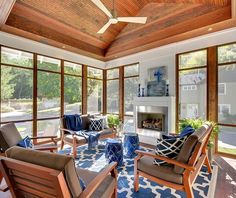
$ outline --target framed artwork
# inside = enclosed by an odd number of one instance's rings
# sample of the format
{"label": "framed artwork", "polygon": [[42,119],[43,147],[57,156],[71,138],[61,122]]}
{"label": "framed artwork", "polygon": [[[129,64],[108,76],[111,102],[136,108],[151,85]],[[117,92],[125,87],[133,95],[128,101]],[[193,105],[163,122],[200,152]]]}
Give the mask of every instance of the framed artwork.
{"label": "framed artwork", "polygon": [[167,79],[167,67],[165,66],[159,66],[161,67],[150,68],[148,71],[148,81],[156,81],[160,82],[164,79]]}

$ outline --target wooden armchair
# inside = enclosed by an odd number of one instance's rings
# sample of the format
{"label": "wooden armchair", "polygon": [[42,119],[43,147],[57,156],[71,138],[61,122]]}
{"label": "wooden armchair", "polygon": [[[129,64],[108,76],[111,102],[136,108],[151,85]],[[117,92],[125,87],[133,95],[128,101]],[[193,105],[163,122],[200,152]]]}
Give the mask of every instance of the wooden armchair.
{"label": "wooden armchair", "polygon": [[[73,158],[69,156],[46,152],[42,152],[18,147],[13,147],[6,151],[6,157],[0,157],[0,171],[2,172],[13,198],[20,197],[31,197],[54,198],[54,197],[61,198],[91,198],[101,197],[107,198],[112,197],[116,197],[117,193],[117,182],[116,161],[108,165],[99,173],[94,172],[82,169],[76,169],[75,167]],[[80,184],[79,177],[83,180],[86,186],[84,190]]]}
{"label": "wooden armchair", "polygon": [[[192,186],[201,168],[204,164],[206,165],[209,173],[211,173],[211,167],[208,159],[207,152],[207,146],[211,133],[213,129],[212,125],[204,125],[199,129],[197,130],[190,136],[188,138],[181,149],[177,159],[171,159],[161,156],[157,155],[153,152],[147,152],[138,150],[135,152],[139,155],[135,158],[134,175],[134,188],[137,193],[139,186],[139,175],[140,175],[160,184],[173,188],[177,190],[181,190],[186,192],[187,198],[194,198]],[[153,163],[154,159],[158,159],[163,160],[168,164],[166,165],[158,166]]]}
{"label": "wooden armchair", "polygon": [[[21,135],[17,129],[14,123],[9,123],[0,127],[0,147],[2,152],[4,152],[9,148],[13,146],[16,146],[18,142],[22,139]],[[31,137],[32,140],[39,140],[45,139],[45,140],[49,139],[50,141],[50,143],[37,145],[33,145],[33,149],[35,150],[48,151],[52,152],[58,148],[57,146],[57,142],[55,139],[58,137],[56,136],[42,136],[40,137]]]}

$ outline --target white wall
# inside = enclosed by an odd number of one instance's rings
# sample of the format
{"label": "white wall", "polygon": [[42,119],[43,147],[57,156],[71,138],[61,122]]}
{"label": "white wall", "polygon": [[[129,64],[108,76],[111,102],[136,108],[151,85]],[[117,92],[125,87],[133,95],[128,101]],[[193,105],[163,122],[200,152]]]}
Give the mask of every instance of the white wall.
{"label": "white wall", "polygon": [[176,54],[188,51],[204,48],[211,46],[218,45],[222,44],[236,41],[236,28],[232,28],[223,31],[212,33],[199,37],[175,43],[157,48],[138,53],[124,57],[113,60],[106,62],[106,68],[110,68],[123,65],[139,62],[140,66],[140,80],[148,80],[148,69],[160,66],[168,66],[168,78],[170,81],[170,95],[175,96],[175,62]]}
{"label": "white wall", "polygon": [[78,54],[67,51],[63,49],[58,48],[44,44],[34,41],[27,39],[14,35],[3,32],[0,31],[0,44],[6,46],[24,50],[50,56],[61,59],[63,59],[79,63],[97,67],[101,68],[105,68],[105,62]]}

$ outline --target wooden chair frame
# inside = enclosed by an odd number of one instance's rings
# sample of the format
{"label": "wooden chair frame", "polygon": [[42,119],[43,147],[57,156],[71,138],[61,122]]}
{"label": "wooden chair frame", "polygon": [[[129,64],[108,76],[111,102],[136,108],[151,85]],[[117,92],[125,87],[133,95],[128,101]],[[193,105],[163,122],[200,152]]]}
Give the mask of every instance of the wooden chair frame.
{"label": "wooden chair frame", "polygon": [[[55,145],[50,145],[42,147],[38,146],[40,147],[35,148],[35,150],[46,151],[55,152],[53,151],[58,149],[56,138],[57,140],[57,136],[36,136],[29,138],[34,141],[35,140],[46,139],[50,139],[49,143],[50,142],[53,142],[54,144]],[[37,145],[42,145],[45,143],[41,143],[39,144],[34,144]]]}
{"label": "wooden chair frame", "polygon": [[[212,171],[207,154],[207,146],[213,127],[211,126],[207,129],[206,133],[209,133],[199,141],[195,147],[193,152],[188,162],[189,163],[183,163],[176,160],[161,156],[157,155],[154,153],[138,150],[135,152],[139,155],[135,158],[134,165],[134,186],[135,192],[137,192],[139,188],[139,175],[140,175],[149,179],[155,182],[168,187],[173,188],[177,190],[185,191],[186,193],[187,198],[194,198],[192,187],[192,186],[196,179],[201,168],[204,164],[206,165],[209,173],[213,172]],[[151,157],[151,158],[163,160],[168,163],[171,164],[178,166],[185,169],[183,175],[183,184],[178,184],[167,181],[153,176],[139,170],[138,169],[138,161],[144,156]]]}
{"label": "wooden chair frame", "polygon": [[[84,143],[77,143],[76,138],[76,136],[78,136],[76,133],[76,131],[69,130],[64,128],[60,128],[61,132],[61,149],[60,147],[61,151],[64,147],[64,145],[65,143],[71,146],[72,146],[72,152],[73,152],[72,154],[75,159],[77,155],[77,151],[76,148],[79,146],[84,145]],[[72,135],[72,143],[70,142],[65,140],[64,138],[65,132],[66,132]],[[103,135],[102,138],[98,138],[101,139],[112,138],[116,138],[116,133],[111,133],[113,134]]]}
{"label": "wooden chair frame", "polygon": [[[60,171],[21,161],[4,157],[0,157],[0,169],[5,179],[9,189],[13,198],[22,197],[27,194],[45,198],[69,198],[71,197],[63,172]],[[97,188],[104,180],[108,174],[115,178],[116,182],[114,190],[110,196],[117,197],[117,174],[116,167],[117,163],[115,162],[110,164],[98,174],[80,195],[79,197],[84,198],[88,198],[94,193]]]}

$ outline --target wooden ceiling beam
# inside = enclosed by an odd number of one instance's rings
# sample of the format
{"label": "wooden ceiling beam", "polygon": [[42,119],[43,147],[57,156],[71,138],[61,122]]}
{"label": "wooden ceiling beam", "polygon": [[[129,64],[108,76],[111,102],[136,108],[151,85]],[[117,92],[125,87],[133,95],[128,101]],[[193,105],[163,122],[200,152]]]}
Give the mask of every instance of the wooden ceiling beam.
{"label": "wooden ceiling beam", "polygon": [[17,0],[0,0],[0,30],[5,23],[6,22],[9,15],[16,1]]}
{"label": "wooden ceiling beam", "polygon": [[[200,16],[193,18],[189,18],[181,22],[181,21],[175,24],[168,26],[165,25],[164,21],[162,25],[162,27],[160,23],[153,24],[151,30],[150,28],[143,32],[133,33],[129,34],[114,41],[112,45],[108,49],[105,56],[111,56],[122,51],[124,51],[154,42],[158,40],[160,40],[190,31],[196,29],[209,25],[220,22],[221,21],[226,20],[231,18],[230,10],[231,10],[230,6],[228,6]],[[172,20],[167,20],[170,21]]]}
{"label": "wooden ceiling beam", "polygon": [[232,0],[231,3],[231,12],[232,18],[236,18],[236,0]]}
{"label": "wooden ceiling beam", "polygon": [[56,31],[66,35],[77,39],[78,40],[85,41],[89,41],[89,43],[95,46],[100,48],[105,49],[109,44],[94,37],[82,32],[75,28],[47,16],[27,6],[17,2],[16,3],[12,11],[12,15],[13,14],[32,20],[31,21],[44,26],[50,27],[51,29],[55,29]]}
{"label": "wooden ceiling beam", "polygon": [[[150,43],[130,49],[119,52],[109,55],[108,54],[105,58],[105,61],[108,61],[125,56],[151,49],[178,42],[182,41],[196,37],[206,35],[206,34],[215,32],[234,27],[236,27],[236,18],[232,19],[230,19],[217,23],[200,28],[190,31],[180,34],[170,37]],[[209,32],[208,29],[210,28],[213,30]]]}
{"label": "wooden ceiling beam", "polygon": [[[87,50],[84,50],[78,47],[76,47],[51,39],[38,35],[34,34],[27,31],[10,26],[5,24],[2,28],[2,31],[15,35],[29,39],[41,43],[49,45],[55,47],[72,52],[86,56],[97,59],[102,61],[106,60],[104,58],[104,54],[101,50],[101,53],[99,54],[92,52],[89,49],[89,45],[87,46]],[[47,53],[46,51],[45,53]]]}
{"label": "wooden ceiling beam", "polygon": [[[116,40],[124,36],[135,32],[137,33],[141,31],[141,32],[145,32],[147,29],[151,27],[155,24],[162,21],[168,20],[172,20],[171,17],[175,18],[177,15],[181,14],[183,15],[188,12],[192,13],[192,11],[202,11],[202,7],[204,6],[197,4],[191,4],[193,5],[186,6],[186,4],[184,8],[180,8],[165,15],[166,16],[159,17],[155,20],[150,22],[148,20],[147,24],[143,25],[137,27],[127,31],[126,29],[127,29],[129,25],[122,31],[121,32],[116,38]],[[153,5],[152,7],[154,7]],[[145,15],[144,13],[143,15]]]}

